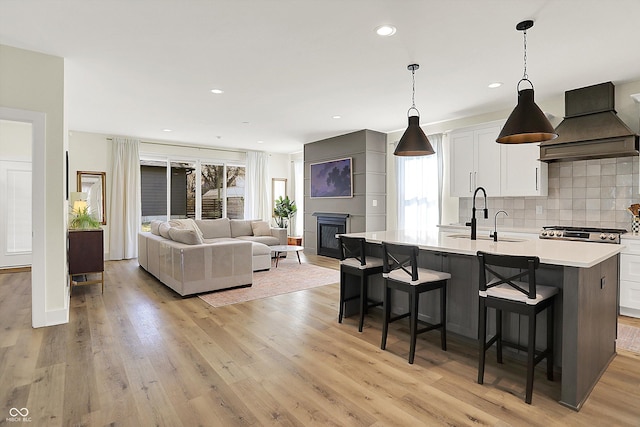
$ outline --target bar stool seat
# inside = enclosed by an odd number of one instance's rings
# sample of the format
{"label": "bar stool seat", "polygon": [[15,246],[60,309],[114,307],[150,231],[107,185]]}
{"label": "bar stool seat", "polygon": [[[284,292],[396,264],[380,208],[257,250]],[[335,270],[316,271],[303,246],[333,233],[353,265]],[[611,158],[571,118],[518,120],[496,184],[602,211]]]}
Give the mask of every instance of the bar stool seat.
{"label": "bar stool seat", "polygon": [[[359,321],[358,330],[362,333],[364,321],[364,317],[368,310],[370,308],[382,305],[382,301],[376,301],[369,298],[368,293],[369,277],[376,274],[381,274],[383,270],[383,260],[375,257],[367,256],[365,252],[366,240],[362,238],[339,236],[339,240],[341,253],[340,268],[340,290],[339,315],[338,322],[342,323],[344,312],[344,307],[347,302],[353,300],[359,300]],[[356,276],[359,280],[360,293],[356,295],[348,297],[346,295],[346,275]]]}
{"label": "bar stool seat", "polygon": [[[381,349],[385,350],[388,331],[388,324],[406,317],[410,317],[410,349],[408,359],[409,364],[413,364],[415,355],[416,340],[418,334],[440,328],[441,336],[441,348],[446,352],[446,281],[452,277],[449,273],[417,267],[417,258],[420,249],[416,246],[394,244],[383,242],[383,273],[384,283],[383,306],[383,325]],[[418,323],[426,323],[418,319],[419,300],[420,294],[439,289],[440,299],[440,322],[436,324],[430,324],[418,330]],[[409,311],[392,317],[391,308],[391,288],[407,293],[409,297]]]}
{"label": "bar stool seat", "polygon": [[[480,263],[479,297],[479,356],[478,383],[483,385],[486,352],[495,342],[497,349],[497,362],[502,363],[502,347],[510,347],[527,352],[527,372],[525,402],[531,404],[535,366],[542,360],[547,359],[547,379],[553,380],[554,327],[553,316],[555,297],[558,293],[558,287],[537,285],[535,272],[540,262],[539,258],[534,256],[517,256],[485,253],[480,251],[476,253]],[[502,310],[528,316],[528,342],[526,347],[502,339]],[[536,350],[535,343],[537,314],[547,309],[547,323],[546,350]],[[486,330],[487,310],[490,306],[496,310],[496,334],[487,341]],[[487,277],[494,277],[488,281]],[[527,278],[526,282],[520,279]]]}

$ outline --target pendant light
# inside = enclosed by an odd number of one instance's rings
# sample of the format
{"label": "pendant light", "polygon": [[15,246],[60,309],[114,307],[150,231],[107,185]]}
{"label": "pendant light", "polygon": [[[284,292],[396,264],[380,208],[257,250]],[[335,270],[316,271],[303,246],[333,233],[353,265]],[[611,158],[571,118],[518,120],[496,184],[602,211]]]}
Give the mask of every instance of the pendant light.
{"label": "pendant light", "polygon": [[[419,125],[419,112],[415,105],[415,71],[419,68],[419,64],[412,64],[407,67],[412,73],[413,82],[412,105],[408,112],[408,126],[401,138],[394,152],[395,156],[419,156],[430,155],[435,153],[427,137]],[[412,110],[416,110],[414,115],[409,115]]]}
{"label": "pendant light", "polygon": [[[532,82],[528,79],[527,70],[526,34],[528,29],[532,27],[534,23],[531,19],[517,23],[516,30],[523,31],[524,45],[524,70],[523,77],[517,84],[518,96],[517,105],[507,120],[496,141],[499,143],[511,144],[526,143],[533,143],[545,141],[557,138],[558,135],[545,115],[538,106],[534,103],[534,91]],[[524,89],[520,90],[520,83],[527,82],[531,85],[531,89]]]}

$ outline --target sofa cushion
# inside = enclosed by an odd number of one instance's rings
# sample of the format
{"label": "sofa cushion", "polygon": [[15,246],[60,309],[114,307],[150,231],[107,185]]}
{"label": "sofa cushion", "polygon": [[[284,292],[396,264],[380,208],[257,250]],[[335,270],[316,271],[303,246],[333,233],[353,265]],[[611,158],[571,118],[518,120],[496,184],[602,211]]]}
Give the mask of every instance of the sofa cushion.
{"label": "sofa cushion", "polygon": [[252,252],[253,256],[262,255],[267,255],[270,257],[271,253],[271,249],[267,245],[260,243],[256,242],[252,242]]}
{"label": "sofa cushion", "polygon": [[201,239],[203,237],[202,232],[199,228],[194,220],[190,218],[186,218],[182,219],[173,219],[168,221],[171,226],[176,228],[183,229],[192,230],[198,233]]}
{"label": "sofa cushion", "polygon": [[271,229],[269,224],[265,221],[252,221],[251,224],[252,230],[252,234],[255,236],[271,236]]}
{"label": "sofa cushion", "polygon": [[152,220],[150,223],[150,232],[155,235],[160,235],[159,228],[160,224],[164,223],[162,222],[164,221],[156,220]]}
{"label": "sofa cushion", "polygon": [[169,232],[170,227],[171,229],[171,225],[167,222],[162,222],[159,226],[159,235],[167,239],[170,239]]}
{"label": "sofa cushion", "polygon": [[172,240],[189,245],[195,245],[202,244],[203,241],[199,233],[195,230],[183,228],[171,227],[169,230],[169,235]]}
{"label": "sofa cushion", "polygon": [[242,220],[232,219],[230,221],[231,233],[231,237],[246,236],[253,236],[253,231],[251,225],[252,220]]}
{"label": "sofa cushion", "polygon": [[198,227],[202,231],[203,239],[226,238],[224,237],[231,238],[231,230],[228,218],[218,218],[220,219],[197,220],[195,221]]}

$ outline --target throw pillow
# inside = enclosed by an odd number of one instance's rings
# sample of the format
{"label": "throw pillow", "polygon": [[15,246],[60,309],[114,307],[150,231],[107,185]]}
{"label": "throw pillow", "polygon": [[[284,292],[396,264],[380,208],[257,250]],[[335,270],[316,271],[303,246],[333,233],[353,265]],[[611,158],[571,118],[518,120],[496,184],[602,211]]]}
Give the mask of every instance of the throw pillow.
{"label": "throw pillow", "polygon": [[173,219],[168,222],[173,227],[184,229],[193,230],[197,232],[202,239],[203,235],[202,232],[193,219],[189,218],[182,219]]}
{"label": "throw pillow", "polygon": [[162,223],[162,221],[158,220],[152,220],[150,223],[150,230],[152,234],[156,235],[160,235],[159,228],[159,227]]}
{"label": "throw pillow", "polygon": [[171,229],[171,225],[167,222],[162,222],[159,226],[159,235],[167,239],[170,239],[169,232],[170,227]]}
{"label": "throw pillow", "polygon": [[202,239],[197,231],[190,229],[186,229],[180,228],[172,227],[169,229],[169,233],[171,240],[172,240],[189,245],[197,245],[203,243]]}
{"label": "throw pillow", "polygon": [[265,221],[252,221],[251,224],[252,229],[254,237],[255,236],[271,236],[271,230],[269,224]]}

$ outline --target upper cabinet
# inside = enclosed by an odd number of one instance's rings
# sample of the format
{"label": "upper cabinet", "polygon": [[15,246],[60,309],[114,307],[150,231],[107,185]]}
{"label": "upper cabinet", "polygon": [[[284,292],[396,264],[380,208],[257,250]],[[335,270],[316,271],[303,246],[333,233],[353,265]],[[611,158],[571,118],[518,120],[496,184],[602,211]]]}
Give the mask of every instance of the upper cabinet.
{"label": "upper cabinet", "polygon": [[501,196],[547,196],[548,192],[548,164],[538,160],[540,152],[539,144],[504,144],[501,153]]}
{"label": "upper cabinet", "polygon": [[546,196],[548,189],[548,168],[546,163],[539,161],[539,144],[499,144],[495,141],[505,121],[496,121],[453,131],[449,138],[451,150],[450,175],[451,183],[451,195],[455,197],[471,197],[478,186],[484,187],[489,197]]}
{"label": "upper cabinet", "polygon": [[449,140],[451,149],[450,176],[451,182],[451,195],[458,197],[471,197],[478,186],[485,188],[489,197],[501,196],[501,145],[495,142],[503,123],[503,121],[480,125],[451,132]]}

